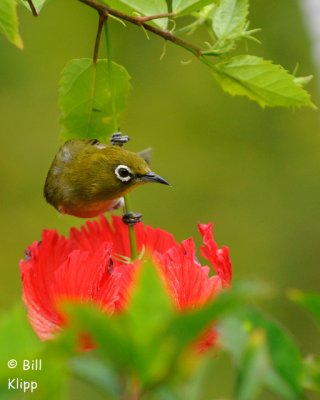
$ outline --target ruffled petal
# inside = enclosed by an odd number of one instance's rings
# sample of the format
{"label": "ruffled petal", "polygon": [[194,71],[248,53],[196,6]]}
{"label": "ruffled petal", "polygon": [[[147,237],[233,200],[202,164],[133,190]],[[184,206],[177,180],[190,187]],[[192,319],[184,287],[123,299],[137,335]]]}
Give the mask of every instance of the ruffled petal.
{"label": "ruffled petal", "polygon": [[83,302],[95,302],[100,305],[102,309],[110,312],[114,311],[119,301],[120,281],[120,274],[110,274],[112,243],[102,243],[95,252],[85,251],[77,248],[78,243],[73,240],[68,240],[63,237],[59,237],[55,231],[44,231],[41,244],[34,243],[28,250],[28,259],[20,262],[23,287],[23,299],[27,307],[30,321],[34,329],[41,339],[45,340],[51,338],[58,329],[63,325],[65,321],[60,309],[61,302],[65,300]]}
{"label": "ruffled petal", "polygon": [[[137,241],[139,249],[142,249],[143,247],[151,254],[155,252],[164,253],[168,250],[173,247],[177,247],[178,245],[174,238],[172,234],[161,229],[157,228],[153,228],[149,226],[145,226],[144,229],[140,229],[136,233],[137,237]],[[138,224],[137,227],[142,227],[142,224]]]}
{"label": "ruffled petal", "polygon": [[156,253],[156,259],[162,272],[169,291],[178,309],[188,309],[200,306],[215,295],[221,286],[215,277],[209,277],[209,267],[200,265],[195,256],[195,251],[193,239],[189,239],[182,242],[181,246],[171,248],[163,255]]}
{"label": "ruffled petal", "polygon": [[20,266],[23,290],[23,299],[28,311],[28,315],[31,323],[41,339],[46,339],[52,337],[53,332],[57,330],[63,321],[56,311],[52,299],[54,296],[54,290],[52,285],[57,268],[62,264],[68,256],[75,248],[74,243],[69,241],[62,236],[59,236],[56,231],[52,231],[44,230],[41,242],[34,242],[28,249],[28,256],[26,260],[21,260]]}
{"label": "ruffled petal", "polygon": [[115,265],[114,269],[114,273],[117,277],[116,284],[118,288],[117,295],[117,299],[114,305],[115,307],[115,312],[120,312],[125,309],[128,305],[130,301],[132,291],[134,288],[135,279],[138,266],[139,266],[139,262],[135,262],[134,264],[122,264],[120,263]]}
{"label": "ruffled petal", "polygon": [[220,250],[213,238],[213,223],[208,224],[199,224],[198,227],[199,231],[202,236],[204,245],[200,246],[201,255],[209,261],[214,269],[217,275],[221,278],[223,286],[229,286],[231,282],[232,278],[232,267],[229,255],[229,249],[226,247],[222,247]]}
{"label": "ruffled petal", "polygon": [[[124,263],[124,259],[130,257],[130,248],[128,228],[122,221],[121,217],[112,217],[111,222],[102,216],[97,220],[88,222],[80,229],[72,228],[68,239],[54,231],[44,230],[41,241],[29,246],[26,253],[26,259],[21,261],[20,265],[23,288],[23,299],[28,311],[29,319],[34,329],[41,339],[48,340],[66,324],[60,302],[67,301],[82,303],[95,303],[105,312],[109,314],[121,312],[128,307],[136,282],[140,261],[128,264]],[[211,263],[217,275],[210,276],[210,267],[201,265],[196,256],[194,243],[191,238],[178,244],[170,233],[140,223],[135,226],[135,231],[139,252],[143,250],[153,258],[162,278],[175,305],[178,310],[190,309],[201,306],[215,297],[224,286],[228,286],[231,282],[232,272],[228,249],[224,247],[220,250],[213,238],[212,224],[199,225],[199,230],[203,238],[201,253]],[[215,344],[216,331],[210,328],[197,341],[198,348],[204,350]],[[93,346],[87,336],[87,349]]]}

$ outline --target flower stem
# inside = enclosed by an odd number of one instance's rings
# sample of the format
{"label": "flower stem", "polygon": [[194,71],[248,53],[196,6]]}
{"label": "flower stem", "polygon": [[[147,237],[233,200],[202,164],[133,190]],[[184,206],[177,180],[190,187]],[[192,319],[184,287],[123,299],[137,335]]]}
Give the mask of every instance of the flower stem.
{"label": "flower stem", "polygon": [[[130,225],[132,224],[128,225],[129,239],[130,244],[131,260],[133,260],[137,259],[138,255],[136,239],[134,228],[134,225]],[[124,206],[124,212],[127,213],[130,211],[128,197],[128,195],[127,194],[124,198],[125,205]]]}

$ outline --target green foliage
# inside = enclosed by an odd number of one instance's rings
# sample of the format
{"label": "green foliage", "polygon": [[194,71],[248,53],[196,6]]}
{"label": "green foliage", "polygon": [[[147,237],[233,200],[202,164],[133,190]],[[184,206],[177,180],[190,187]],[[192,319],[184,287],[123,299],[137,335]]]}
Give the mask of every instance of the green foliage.
{"label": "green foliage", "polygon": [[107,393],[113,396],[119,396],[121,393],[121,387],[117,377],[114,372],[107,363],[102,361],[96,357],[92,355],[81,355],[83,356],[78,356],[70,360],[69,365],[70,370],[74,376],[90,384],[94,387],[101,390],[102,392]]}
{"label": "green foliage", "polygon": [[222,0],[219,5],[216,9],[214,13],[212,21],[213,25],[213,29],[216,35],[220,39],[224,39],[228,38],[230,39],[241,36],[246,27],[247,23],[247,18],[249,11],[249,4],[248,0]]}
{"label": "green foliage", "polygon": [[[88,331],[98,345],[96,352],[99,356],[108,363],[109,367],[119,375],[131,376],[132,380],[136,375],[144,391],[157,387],[161,388],[162,381],[168,383],[184,372],[192,359],[197,356],[193,349],[194,343],[206,329],[211,326],[214,320],[236,309],[248,298],[261,292],[261,286],[240,286],[231,291],[226,291],[211,303],[202,308],[178,313],[174,309],[157,271],[151,263],[147,262],[140,272],[138,283],[127,311],[118,316],[109,317],[92,307],[83,307],[75,306],[66,308],[71,316],[72,325],[76,332]],[[92,380],[92,373],[88,370],[87,380]],[[81,367],[81,374],[86,376],[86,369]]]}
{"label": "green foliage", "polygon": [[121,66],[115,63],[110,63],[106,60],[98,60],[97,64],[94,64],[91,59],[79,59],[70,61],[65,68],[62,75],[59,92],[59,101],[61,109],[61,121],[63,126],[62,135],[64,139],[75,138],[95,138],[105,140],[118,128],[115,124],[119,119],[126,106],[127,99],[130,89],[129,76],[126,70]]}
{"label": "green foliage", "polygon": [[[25,398],[40,399],[46,399],[60,400],[63,389],[63,385],[67,378],[66,363],[66,355],[70,356],[70,345],[65,353],[65,344],[61,340],[58,345],[54,342],[45,344],[38,339],[32,330],[30,325],[26,317],[26,310],[19,306],[11,310],[0,319],[0,357],[1,361],[0,376],[0,397],[5,398],[14,397],[22,391],[12,390],[8,390],[8,380],[17,379],[21,382],[27,381],[37,383],[37,388],[33,392],[27,391],[22,393]],[[41,360],[42,366],[42,370],[23,369],[24,360],[30,361]],[[16,360],[17,366],[11,369],[7,367],[7,363],[11,360]]]}
{"label": "green foliage", "polygon": [[320,328],[320,294],[318,293],[304,293],[300,291],[296,290],[293,290],[289,292],[289,294],[290,298],[295,301],[302,306],[311,313]]}
{"label": "green foliage", "polygon": [[[157,268],[147,260],[139,271],[137,282],[126,310],[120,314],[110,316],[93,306],[76,304],[65,304],[64,309],[68,316],[68,326],[55,340],[43,343],[37,339],[29,326],[23,308],[18,308],[4,316],[0,322],[0,357],[6,362],[15,357],[21,365],[23,359],[42,359],[43,371],[30,371],[14,370],[14,376],[20,379],[36,381],[38,385],[37,390],[24,396],[36,399],[50,398],[56,400],[64,398],[67,383],[70,376],[80,379],[111,398],[119,398],[124,393],[132,393],[139,381],[139,390],[151,400],[180,400],[185,397],[177,390],[177,385],[190,376],[192,388],[192,374],[197,367],[202,355],[195,351],[195,345],[204,331],[214,323],[218,326],[219,337],[223,348],[230,352],[237,368],[234,400],[257,400],[263,389],[267,388],[282,399],[301,400],[305,398],[302,385],[310,390],[319,390],[319,359],[310,356],[303,364],[296,345],[284,329],[258,311],[246,306],[247,301],[266,293],[266,286],[254,283],[237,285],[231,290],[225,290],[212,302],[193,310],[177,312],[171,301]],[[9,397],[16,394],[7,390],[7,379],[12,378],[12,369],[1,369],[1,381],[0,394]],[[81,353],[77,350],[84,336],[91,339],[85,342],[94,344],[95,349]]]}
{"label": "green foliage", "polygon": [[180,16],[188,14],[192,12],[200,9],[214,2],[215,1],[205,0],[172,0],[172,11]]}
{"label": "green foliage", "polygon": [[[166,30],[169,18],[159,18],[149,21],[150,26],[157,25],[160,29],[157,34],[190,51],[212,69],[215,79],[228,94],[245,96],[255,101],[262,107],[314,107],[309,95],[302,87],[309,81],[310,77],[295,77],[279,66],[255,56],[246,55],[229,58],[229,53],[236,48],[236,44],[242,39],[256,39],[252,36],[257,30],[248,30],[249,0],[221,0],[217,5],[215,1],[201,0],[173,0],[168,2],[164,0],[102,0],[90,6],[97,7],[103,3],[123,13],[127,13],[129,18],[140,16],[151,16],[168,13],[169,9],[173,14],[172,19],[189,14],[195,21],[180,28],[175,32],[193,32],[198,26],[205,25],[208,29],[210,39],[206,41],[207,49],[197,48]],[[60,89],[60,103],[62,111],[63,137],[90,137],[105,138],[113,131],[119,127],[115,125],[118,120],[120,113],[124,110],[129,90],[129,77],[123,67],[113,63],[109,65],[105,60],[100,60],[96,65],[85,59],[70,61],[64,72]],[[0,30],[20,48],[22,44],[18,31],[14,0],[4,0],[0,9]],[[33,2],[37,11],[41,10],[46,1],[37,0]],[[224,61],[212,62],[220,55],[225,57]],[[128,21],[125,16],[116,13],[115,17]],[[25,0],[19,0],[26,6],[30,8]],[[141,24],[140,20],[136,19],[137,25]],[[175,27],[171,30],[174,34]]]}
{"label": "green foliage", "polygon": [[218,40],[214,44],[211,50],[213,54],[223,54],[228,52],[235,48],[236,41],[245,38],[253,38],[249,35],[256,31],[247,31],[249,23],[247,19],[249,11],[249,0],[222,0],[219,5],[214,11],[212,19],[212,28]]}
{"label": "green foliage", "polygon": [[[219,326],[220,341],[235,361],[237,376],[235,384],[235,400],[256,400],[264,389],[270,390],[279,398],[291,400],[304,400],[303,388],[320,391],[320,359],[313,355],[302,361],[299,350],[290,335],[281,327],[256,310],[246,307],[247,300],[262,292],[262,287],[236,285],[202,307],[182,312],[177,311],[170,300],[156,267],[148,260],[142,268],[127,309],[123,313],[110,316],[90,305],[66,304],[65,309],[70,318],[68,328],[51,342],[43,343],[36,338],[28,323],[23,308],[15,309],[0,319],[0,359],[6,362],[15,358],[20,366],[24,359],[42,359],[45,366],[44,372],[15,370],[15,377],[23,379],[35,379],[40,387],[31,397],[37,399],[62,399],[67,379],[72,375],[85,381],[110,396],[122,396],[124,392],[133,392],[137,379],[141,390],[153,399],[172,400],[179,398],[172,389],[172,383],[176,384],[193,371],[200,356],[195,350],[195,344],[208,328]],[[241,39],[251,39],[254,32],[248,30],[249,0],[222,0],[218,1],[198,0],[104,0],[100,2],[129,14],[130,18],[173,12],[172,19],[188,16],[193,22],[179,30],[167,31],[168,18],[159,18],[149,22],[150,26],[156,25],[162,29],[155,32],[164,38],[192,52],[211,69],[216,80],[226,92],[232,95],[243,95],[256,102],[262,107],[315,107],[303,87],[311,77],[297,77],[271,62],[252,55],[239,55],[230,58],[230,53]],[[125,109],[130,89],[130,77],[124,67],[107,60],[78,59],[70,61],[63,72],[59,94],[63,138],[96,138],[104,141],[114,132]],[[22,41],[19,35],[15,0],[2,0],[0,6],[0,31],[16,46],[22,48]],[[209,35],[208,50],[199,49],[174,34],[185,31],[192,32],[199,26],[207,26]],[[316,321],[320,323],[320,294],[305,294],[294,292],[293,299],[311,312]],[[12,375],[10,368],[0,368],[0,396],[8,396],[7,381]],[[81,354],[77,351],[84,333],[89,337],[95,349]],[[34,0],[33,4],[39,13],[46,0]],[[30,8],[25,0],[20,0],[26,7]],[[178,23],[185,23],[183,17]]]}
{"label": "green foliage", "polygon": [[18,19],[16,11],[16,0],[2,0],[0,3],[0,32],[6,36],[8,40],[16,46],[21,49],[23,48],[23,43],[19,33],[18,26]]}
{"label": "green foliage", "polygon": [[320,357],[318,356],[310,355],[304,360],[303,367],[303,387],[310,390],[320,393]]}
{"label": "green foliage", "polygon": [[265,333],[262,329],[256,329],[248,334],[248,338],[243,353],[241,360],[241,368],[238,374],[236,385],[236,399],[241,400],[248,400],[257,398],[257,397],[262,389],[264,377],[268,370],[268,357],[265,344],[266,340]]}
{"label": "green foliage", "polygon": [[248,309],[243,311],[239,315],[228,318],[222,321],[219,330],[223,346],[229,351],[239,368],[239,372],[236,389],[236,399],[245,399],[247,400],[256,399],[262,387],[265,387],[272,391],[283,399],[294,399],[301,400],[305,398],[302,389],[302,363],[299,351],[295,343],[285,330],[278,325],[267,318],[257,311]]}
{"label": "green foliage", "polygon": [[223,62],[212,65],[212,70],[215,78],[226,92],[232,95],[244,95],[257,102],[262,107],[298,107],[305,106],[314,107],[309,95],[301,86],[295,82],[295,77],[279,66],[275,65],[270,62],[258,57],[249,55],[240,55]]}
{"label": "green foliage", "polygon": [[232,291],[226,291],[220,294],[219,297],[212,302],[196,310],[192,310],[191,312],[185,312],[177,317],[172,323],[170,330],[177,333],[178,341],[177,346],[181,349],[190,344],[194,338],[199,336],[210,324],[212,320],[217,319],[235,310],[247,300],[255,296],[261,296],[265,294],[266,288],[262,285],[254,283],[250,285],[242,283],[235,287],[234,287]]}
{"label": "green foliage", "polygon": [[[214,2],[190,0],[188,1],[172,0],[172,10],[178,17],[200,10],[192,15],[195,19],[193,23],[179,29],[177,33],[185,31],[193,32],[199,26],[205,24],[209,30],[210,40],[207,44],[209,48],[205,50],[200,50],[199,59],[211,68],[215,78],[224,90],[231,95],[244,95],[255,101],[262,107],[314,107],[309,95],[301,86],[307,83],[309,78],[304,78],[295,77],[279,66],[255,56],[245,55],[228,58],[222,62],[212,62],[208,57],[223,55],[227,56],[230,51],[234,50],[238,41],[242,39],[252,39],[258,41],[252,36],[257,30],[248,30],[249,23],[248,19],[249,7],[249,0],[221,0],[216,7]],[[159,9],[154,8],[154,3],[148,3],[149,7],[143,1],[136,6],[136,10],[145,15],[151,15],[161,11],[165,12],[165,4]],[[111,5],[118,6],[122,5],[119,9],[123,9],[123,1],[117,0]],[[186,43],[181,46],[190,50],[190,46]],[[126,1],[126,6],[133,6],[130,1]]]}
{"label": "green foliage", "polygon": [[[42,346],[38,339],[32,330],[30,325],[26,317],[26,313],[24,308],[20,306],[17,306],[0,317],[0,325],[0,349],[0,358],[2,361],[8,361],[12,358],[17,359],[18,362],[25,358],[29,358],[35,354],[40,353]],[[7,373],[8,369],[0,368],[0,376]],[[0,378],[0,384],[4,383]]]}

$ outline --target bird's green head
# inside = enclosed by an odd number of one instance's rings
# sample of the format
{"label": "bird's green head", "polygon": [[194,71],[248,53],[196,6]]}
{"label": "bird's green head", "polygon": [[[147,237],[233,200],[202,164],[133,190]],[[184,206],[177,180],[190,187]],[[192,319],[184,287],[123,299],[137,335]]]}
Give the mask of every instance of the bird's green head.
{"label": "bird's green head", "polygon": [[106,189],[109,188],[113,188],[114,193],[118,192],[120,193],[129,191],[133,188],[144,183],[151,182],[169,185],[167,181],[152,171],[148,163],[140,154],[125,150],[121,147],[115,146],[109,146],[101,151],[100,156],[104,158],[108,172],[108,179],[104,181]]}

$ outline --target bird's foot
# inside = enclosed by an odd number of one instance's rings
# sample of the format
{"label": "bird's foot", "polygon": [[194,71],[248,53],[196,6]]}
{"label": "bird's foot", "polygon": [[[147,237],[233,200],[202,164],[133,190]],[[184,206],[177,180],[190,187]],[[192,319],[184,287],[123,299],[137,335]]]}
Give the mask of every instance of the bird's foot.
{"label": "bird's foot", "polygon": [[111,211],[116,210],[120,208],[123,208],[125,206],[125,202],[123,197],[117,199],[115,199],[108,208],[108,212],[109,210]]}
{"label": "bird's foot", "polygon": [[122,219],[122,220],[125,224],[130,226],[134,225],[139,222],[141,222],[142,218],[142,214],[141,213],[137,213],[130,212],[123,214]]}
{"label": "bird's foot", "polygon": [[127,143],[130,139],[128,135],[124,135],[120,132],[117,132],[113,134],[110,140],[111,144],[114,145],[122,147],[123,145]]}

